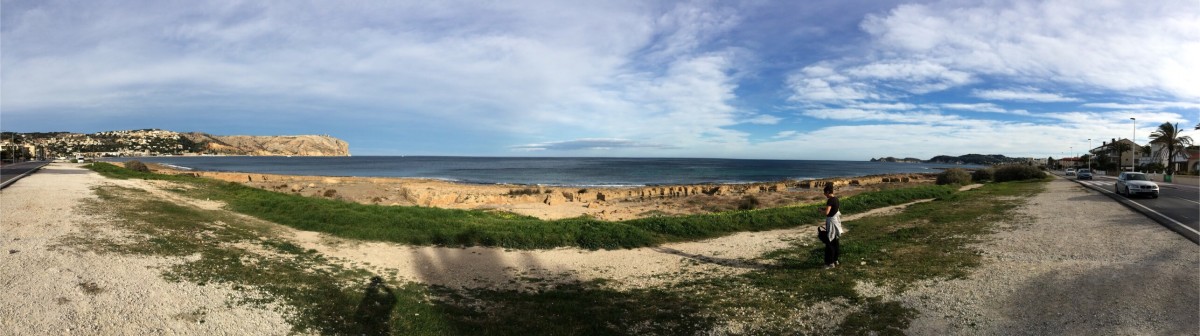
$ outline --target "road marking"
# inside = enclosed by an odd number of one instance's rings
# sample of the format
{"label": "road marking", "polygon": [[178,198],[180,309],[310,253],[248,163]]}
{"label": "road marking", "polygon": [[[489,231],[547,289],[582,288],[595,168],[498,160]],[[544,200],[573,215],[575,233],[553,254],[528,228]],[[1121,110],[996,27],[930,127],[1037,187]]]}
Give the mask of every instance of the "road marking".
{"label": "road marking", "polygon": [[1198,204],[1200,204],[1200,202],[1193,200],[1185,198],[1179,197],[1172,197],[1175,198],[1186,201]]}
{"label": "road marking", "polygon": [[1198,231],[1179,222],[1152,209],[1141,204],[1135,201],[1130,200],[1130,202],[1144,209],[1160,216],[1174,223],[1179,226],[1199,235],[1200,235],[1200,231]]}

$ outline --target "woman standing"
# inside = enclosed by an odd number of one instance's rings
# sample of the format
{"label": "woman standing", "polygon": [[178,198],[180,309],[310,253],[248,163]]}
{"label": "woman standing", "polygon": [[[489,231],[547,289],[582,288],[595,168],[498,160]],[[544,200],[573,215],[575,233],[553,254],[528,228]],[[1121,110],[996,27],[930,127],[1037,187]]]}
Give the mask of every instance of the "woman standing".
{"label": "woman standing", "polygon": [[824,267],[826,269],[835,267],[839,264],[838,259],[840,252],[840,237],[847,232],[842,226],[840,220],[840,201],[834,194],[834,187],[832,182],[825,184],[824,191],[824,195],[827,199],[826,206],[822,208],[822,212],[826,217],[825,225],[819,228],[819,239],[825,244]]}

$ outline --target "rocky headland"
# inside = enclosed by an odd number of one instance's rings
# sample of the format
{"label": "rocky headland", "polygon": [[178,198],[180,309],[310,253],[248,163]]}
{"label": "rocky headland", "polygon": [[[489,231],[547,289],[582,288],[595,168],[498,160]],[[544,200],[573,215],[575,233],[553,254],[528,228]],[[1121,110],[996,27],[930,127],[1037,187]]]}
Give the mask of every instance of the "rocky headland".
{"label": "rocky headland", "polygon": [[234,155],[267,156],[350,156],[348,142],[326,135],[258,136],[244,136],[240,135],[228,136],[217,136],[204,133],[193,132],[180,134],[197,144],[206,152]]}

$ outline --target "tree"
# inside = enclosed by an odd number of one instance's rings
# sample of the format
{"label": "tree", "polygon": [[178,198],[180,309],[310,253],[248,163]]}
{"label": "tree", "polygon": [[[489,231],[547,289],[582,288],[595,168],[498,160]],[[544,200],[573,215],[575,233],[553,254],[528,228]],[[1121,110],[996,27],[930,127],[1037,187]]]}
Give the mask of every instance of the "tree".
{"label": "tree", "polygon": [[1192,139],[1188,136],[1180,136],[1179,131],[1178,124],[1173,125],[1168,122],[1164,122],[1150,135],[1151,143],[1156,143],[1165,144],[1167,151],[1164,153],[1159,152],[1159,157],[1165,153],[1167,160],[1167,175],[1173,175],[1174,171],[1174,166],[1171,160],[1185,148],[1192,144]]}

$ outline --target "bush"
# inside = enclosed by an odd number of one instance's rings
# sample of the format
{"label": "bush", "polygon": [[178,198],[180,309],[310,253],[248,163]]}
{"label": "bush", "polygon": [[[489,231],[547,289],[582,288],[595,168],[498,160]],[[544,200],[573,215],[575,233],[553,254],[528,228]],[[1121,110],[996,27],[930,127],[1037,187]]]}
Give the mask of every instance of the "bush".
{"label": "bush", "polygon": [[125,168],[131,170],[139,172],[148,173],[151,171],[143,162],[136,160],[132,160],[124,163]]}
{"label": "bush", "polygon": [[537,195],[542,193],[539,189],[524,188],[526,189],[521,189],[509,190],[507,194],[509,196]]}
{"label": "bush", "polygon": [[1017,181],[1035,179],[1043,179],[1047,177],[1046,173],[1041,170],[1034,167],[1022,165],[1006,165],[996,169],[994,173],[994,178],[995,182]]}
{"label": "bush", "polygon": [[994,170],[991,168],[986,168],[980,169],[974,171],[971,175],[971,179],[976,182],[981,182],[986,181],[993,180],[994,176]]}
{"label": "bush", "polygon": [[750,210],[757,209],[760,205],[760,201],[754,196],[749,195],[744,197],[739,201],[738,206],[738,210]]}
{"label": "bush", "polygon": [[939,185],[956,184],[963,185],[971,183],[971,175],[965,170],[957,168],[950,168],[937,175],[936,183]]}

